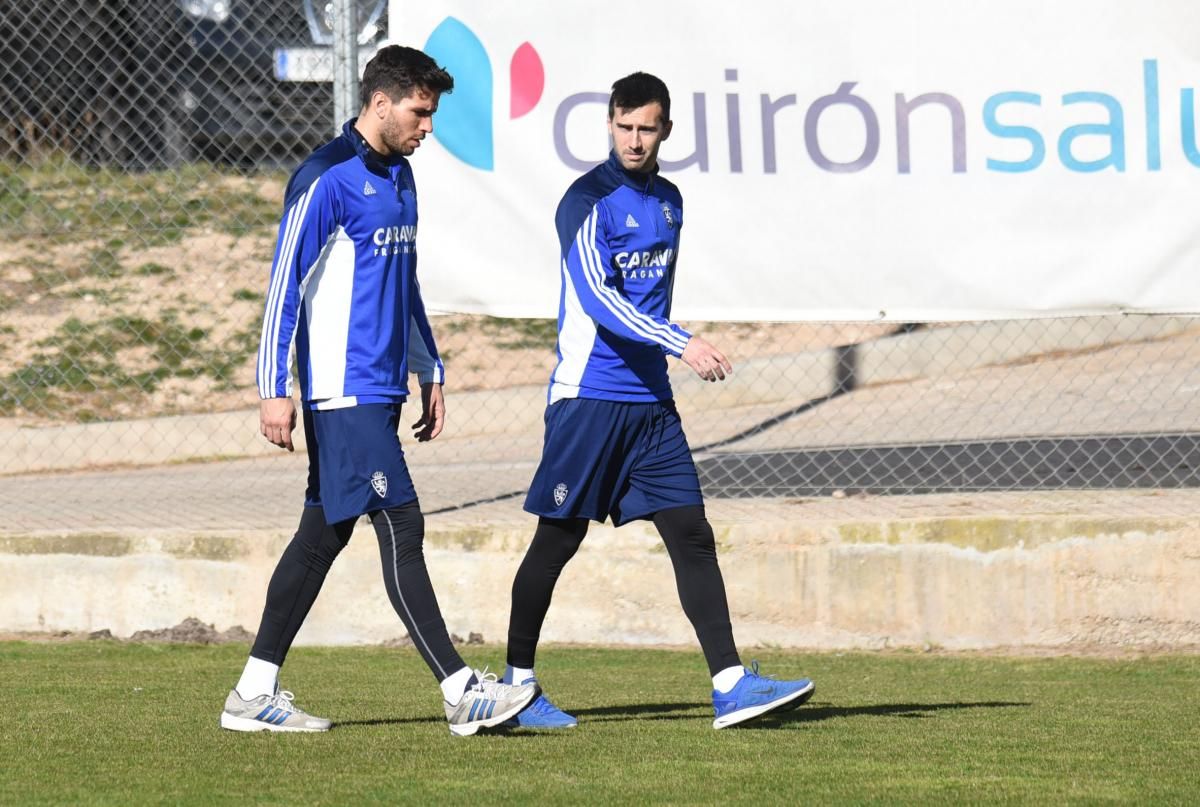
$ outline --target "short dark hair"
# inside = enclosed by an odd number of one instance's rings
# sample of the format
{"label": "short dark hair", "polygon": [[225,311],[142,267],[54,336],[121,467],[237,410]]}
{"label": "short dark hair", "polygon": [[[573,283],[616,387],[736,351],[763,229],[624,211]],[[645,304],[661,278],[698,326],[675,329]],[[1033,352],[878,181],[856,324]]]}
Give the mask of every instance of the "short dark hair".
{"label": "short dark hair", "polygon": [[451,93],[454,85],[453,77],[424,52],[413,48],[396,45],[391,45],[380,49],[365,66],[360,93],[363,108],[368,106],[375,91],[382,91],[395,101],[408,97],[417,89],[433,93]]}
{"label": "short dark hair", "polygon": [[670,121],[670,96],[666,84],[656,76],[643,72],[635,72],[616,81],[613,85],[608,107],[608,117],[612,119],[616,109],[635,109],[657,101],[662,107],[664,121]]}

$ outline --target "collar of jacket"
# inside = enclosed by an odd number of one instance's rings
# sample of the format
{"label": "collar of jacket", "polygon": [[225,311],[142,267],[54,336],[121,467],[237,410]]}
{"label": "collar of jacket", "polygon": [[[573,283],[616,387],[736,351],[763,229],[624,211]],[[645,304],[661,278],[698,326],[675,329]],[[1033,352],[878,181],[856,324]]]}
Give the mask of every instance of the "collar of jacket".
{"label": "collar of jacket", "polygon": [[642,193],[648,193],[653,189],[655,177],[659,171],[659,166],[656,164],[652,172],[648,173],[633,172],[624,168],[616,152],[612,150],[606,163],[607,167],[617,175],[624,184]]}
{"label": "collar of jacket", "polygon": [[358,118],[352,118],[343,124],[342,131],[342,136],[348,140],[369,170],[382,176],[389,176],[388,168],[397,164],[404,158],[400,155],[386,157],[373,149],[358,130],[354,126]]}

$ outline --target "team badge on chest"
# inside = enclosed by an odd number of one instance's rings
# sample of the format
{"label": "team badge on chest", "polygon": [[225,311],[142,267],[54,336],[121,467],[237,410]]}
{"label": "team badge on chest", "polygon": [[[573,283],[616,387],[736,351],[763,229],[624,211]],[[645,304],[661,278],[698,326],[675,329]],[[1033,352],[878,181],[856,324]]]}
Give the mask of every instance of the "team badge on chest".
{"label": "team badge on chest", "polygon": [[675,226],[675,220],[669,204],[665,201],[660,204],[664,217],[665,221],[669,229],[673,229]]}

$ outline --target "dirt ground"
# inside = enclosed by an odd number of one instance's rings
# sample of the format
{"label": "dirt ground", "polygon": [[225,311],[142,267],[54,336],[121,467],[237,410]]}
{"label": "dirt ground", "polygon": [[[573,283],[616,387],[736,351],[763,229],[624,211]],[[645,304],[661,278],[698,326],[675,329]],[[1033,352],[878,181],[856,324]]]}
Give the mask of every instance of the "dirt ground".
{"label": "dirt ground", "polygon": [[[108,628],[92,631],[24,632],[0,632],[0,641],[20,641],[46,643],[110,640],[118,640],[133,643],[184,644],[251,644],[256,636],[239,624],[218,632],[214,625],[205,623],[194,617],[188,617],[177,625],[169,628],[140,630],[125,638],[114,636]],[[473,645],[485,643],[482,634],[471,631],[466,639],[452,633],[450,638],[454,645]],[[408,647],[413,645],[411,638],[405,636],[382,643],[384,647]]]}
{"label": "dirt ground", "polygon": [[[274,229],[263,226],[241,234],[196,227],[172,243],[141,245],[110,236],[46,241],[24,238],[0,242],[0,375],[14,400],[4,400],[8,413],[29,425],[236,410],[255,406],[254,363],[267,277],[274,246]],[[546,320],[506,320],[470,315],[435,315],[433,325],[447,369],[448,383],[458,392],[546,383],[555,361],[553,323]],[[707,337],[736,363],[750,358],[858,343],[894,331],[894,324],[728,323],[683,322],[684,327]],[[139,375],[149,379],[136,384],[104,385],[103,379]],[[278,191],[271,182],[247,187],[247,192],[270,195]],[[130,329],[140,329],[141,337],[130,337]],[[99,379],[99,389],[86,388]]]}
{"label": "dirt ground", "polygon": [[[433,323],[440,350],[450,355],[446,361],[448,383],[461,390],[493,389],[518,385],[547,383],[555,362],[553,336],[540,347],[514,347],[511,332],[520,328],[520,324],[465,315],[437,317]],[[821,323],[747,323],[679,321],[680,325],[691,332],[702,335],[725,353],[733,364],[757,357],[804,352],[840,345],[855,344],[893,332],[897,326],[889,324]]]}
{"label": "dirt ground", "polygon": [[[128,637],[127,641],[142,643],[181,643],[202,644],[251,643],[255,636],[240,625],[234,626],[224,631],[217,631],[213,625],[204,623],[194,617],[190,617],[172,628],[149,630],[140,630]],[[106,640],[119,639],[106,628],[90,632],[76,631],[42,632],[0,632],[0,641],[63,642]]]}
{"label": "dirt ground", "polygon": [[[1004,657],[1037,658],[1072,657],[1123,660],[1162,656],[1185,656],[1200,655],[1200,646],[1173,646],[1139,645],[1120,646],[1080,643],[1055,646],[1010,646],[973,650],[949,650],[928,645],[921,648],[897,648],[846,650],[833,650],[817,648],[794,648],[799,653],[844,655],[848,653],[869,653],[873,655],[926,655],[938,657]],[[44,643],[116,640],[132,643],[212,644],[236,644],[251,645],[255,636],[240,625],[218,632],[214,627],[194,618],[189,618],[172,628],[138,631],[127,638],[115,637],[106,629],[90,632],[0,632],[0,642],[18,641]],[[452,634],[451,639],[455,645],[477,645],[486,643],[481,633],[470,632],[467,639]],[[695,653],[695,647],[672,645],[637,645],[641,648]],[[407,636],[381,643],[385,647],[408,647],[413,644]],[[615,645],[587,645],[587,649],[606,648],[629,648]],[[582,645],[556,644],[552,647],[574,647]]]}

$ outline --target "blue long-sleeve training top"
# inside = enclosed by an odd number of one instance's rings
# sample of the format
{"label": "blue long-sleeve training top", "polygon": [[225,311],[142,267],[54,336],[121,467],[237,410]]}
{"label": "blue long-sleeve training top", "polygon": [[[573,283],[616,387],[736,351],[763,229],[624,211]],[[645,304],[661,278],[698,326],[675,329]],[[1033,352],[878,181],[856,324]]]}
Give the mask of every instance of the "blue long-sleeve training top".
{"label": "blue long-sleeve training top", "polygon": [[607,160],[573,182],[557,208],[556,221],[561,251],[561,287],[558,320],[558,364],[552,372],[548,402],[574,397],[640,402],[671,399],[672,395],[667,373],[666,355],[680,356],[692,334],[669,321],[682,217],[682,198],[676,186],[656,173],[644,174],[625,171],[614,151]]}
{"label": "blue long-sleeve training top", "polygon": [[288,397],[292,392],[291,365],[293,344],[302,401],[316,409],[405,400],[408,394],[407,373],[416,372],[421,383],[444,382],[444,371],[420,295],[416,271],[417,200],[413,174],[406,158],[383,159],[354,129],[352,120],[344,124],[341,135],[317,150],[298,167],[289,180],[271,275],[258,354],[257,381],[260,398]]}

